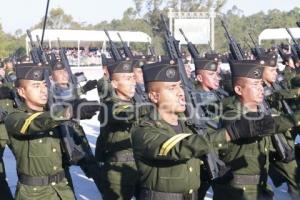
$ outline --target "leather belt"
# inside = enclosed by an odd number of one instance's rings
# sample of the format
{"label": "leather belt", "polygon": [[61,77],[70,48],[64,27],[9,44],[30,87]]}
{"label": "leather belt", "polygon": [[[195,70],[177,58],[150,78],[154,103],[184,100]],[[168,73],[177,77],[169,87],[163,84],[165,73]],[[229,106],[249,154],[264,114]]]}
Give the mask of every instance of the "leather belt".
{"label": "leather belt", "polygon": [[261,179],[261,175],[234,175],[233,178],[233,183],[240,185],[259,185],[263,180]]}
{"label": "leather belt", "polygon": [[197,191],[193,191],[195,192],[185,194],[181,193],[177,193],[161,192],[146,189],[142,189],[140,192],[140,200],[197,200],[198,198]]}
{"label": "leather belt", "polygon": [[34,177],[26,175],[19,175],[19,182],[25,185],[34,186],[46,186],[52,184],[52,185],[60,182],[65,178],[65,174],[64,170],[53,175],[40,177]]}

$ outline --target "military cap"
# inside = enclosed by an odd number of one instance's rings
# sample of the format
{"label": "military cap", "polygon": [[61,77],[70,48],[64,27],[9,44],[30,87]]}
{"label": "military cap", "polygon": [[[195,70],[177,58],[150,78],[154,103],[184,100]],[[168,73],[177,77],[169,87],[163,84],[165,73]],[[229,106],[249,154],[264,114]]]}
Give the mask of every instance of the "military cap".
{"label": "military cap", "polygon": [[150,56],[146,56],[146,60],[147,64],[153,63],[157,62],[157,60],[156,56],[148,55]]}
{"label": "military cap", "polygon": [[213,53],[206,53],[204,57],[208,60],[213,60],[219,62],[217,61],[221,61],[221,54]]}
{"label": "military cap", "polygon": [[133,73],[133,67],[132,62],[134,61],[130,60],[123,60],[125,61],[120,61],[113,63],[109,65],[108,66],[108,70],[110,75],[111,75],[115,73]]}
{"label": "military cap", "polygon": [[105,54],[101,54],[101,60],[102,66],[107,66],[112,64],[113,62],[114,64],[114,59],[112,58],[107,58]]}
{"label": "military cap", "polygon": [[264,61],[250,60],[244,60],[240,61],[230,60],[230,62],[229,62],[232,75],[232,77],[242,77],[254,79],[261,79],[263,70]]}
{"label": "military cap", "polygon": [[178,82],[180,79],[179,73],[178,66],[174,61],[170,61],[169,59],[169,63],[164,62],[160,62],[149,64],[144,65],[142,69],[145,83],[150,82]]}
{"label": "military cap", "polygon": [[264,63],[263,65],[265,66],[276,67],[277,65],[277,59],[278,57],[276,53],[274,52],[269,52],[267,53],[259,59],[265,62]]}
{"label": "military cap", "polygon": [[50,67],[52,67],[52,71],[58,70],[62,70],[66,68],[65,67],[63,63],[59,60],[56,62],[55,63],[55,64]]}
{"label": "military cap", "polygon": [[44,70],[48,68],[48,66],[41,66],[31,63],[22,63],[24,64],[20,64],[16,65],[16,75],[18,80],[22,79],[29,80],[33,80],[40,81],[44,80]]}
{"label": "military cap", "polygon": [[197,70],[203,70],[216,71],[218,69],[218,65],[217,61],[211,60],[201,58],[199,59],[195,59],[194,62],[196,71]]}
{"label": "military cap", "polygon": [[145,63],[146,65],[146,61],[145,57],[141,58],[134,58],[134,61],[133,59],[132,64],[133,68],[141,68]]}

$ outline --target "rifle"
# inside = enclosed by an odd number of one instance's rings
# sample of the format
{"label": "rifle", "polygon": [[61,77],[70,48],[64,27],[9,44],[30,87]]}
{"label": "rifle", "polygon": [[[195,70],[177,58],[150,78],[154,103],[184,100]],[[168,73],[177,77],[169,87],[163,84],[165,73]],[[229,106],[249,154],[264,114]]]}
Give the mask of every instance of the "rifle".
{"label": "rifle", "polygon": [[179,30],[182,35],[187,43],[188,50],[193,58],[194,59],[200,58],[199,53],[194,44],[189,41],[185,35],[182,29],[180,27]]}
{"label": "rifle", "polygon": [[[271,136],[271,140],[274,147],[276,151],[274,157],[279,160],[287,163],[294,159],[293,155],[294,155],[293,151],[289,145],[285,137],[282,133],[278,133]],[[264,110],[262,110],[263,113],[267,115],[272,115],[272,112],[270,107],[266,99],[267,98],[265,98],[262,105]],[[286,111],[290,116],[293,115],[293,112],[288,105],[285,100],[282,100],[282,102],[284,109],[288,109]],[[273,83],[273,86],[272,86],[274,90],[272,90],[269,88],[265,89],[265,97],[272,95],[276,90],[276,87]],[[292,117],[294,123],[295,125],[295,117]]]}
{"label": "rifle", "polygon": [[134,57],[130,48],[127,44],[128,43],[126,43],[123,41],[121,36],[119,32],[117,34],[121,41],[123,48],[125,56],[131,59]]}
{"label": "rifle", "polygon": [[38,35],[36,35],[36,37],[38,45],[38,49],[39,55],[38,53],[41,62],[44,64],[48,64],[49,62],[49,61],[46,54],[43,49],[41,42]]}
{"label": "rifle", "polygon": [[109,35],[109,34],[105,28],[104,31],[109,40],[109,42],[110,48],[109,46],[110,53],[112,57],[115,61],[119,61],[123,59],[122,58],[121,54],[118,49],[114,42],[111,39]]}
{"label": "rifle", "polygon": [[298,58],[300,57],[300,47],[297,40],[295,39],[293,35],[289,29],[290,28],[286,28],[286,30],[292,39],[294,43],[294,45],[293,45],[296,51]]}
{"label": "rifle", "polygon": [[244,55],[244,52],[243,52],[241,47],[240,46],[236,41],[230,34],[224,21],[221,18],[221,23],[225,31],[225,36],[228,41],[229,45],[229,48],[232,56],[234,60],[242,60],[246,59]]}
{"label": "rifle", "polygon": [[254,48],[255,54],[254,54],[256,58],[260,59],[258,58],[260,58],[264,55],[264,51],[263,50],[255,41],[252,36],[250,32],[248,32],[248,34],[254,46]]}
{"label": "rifle", "polygon": [[[65,155],[69,165],[78,164],[86,176],[93,179],[100,192],[100,185],[99,181],[100,179],[99,175],[95,172],[100,170],[100,165],[97,163],[92,151],[88,143],[88,139],[87,139],[83,129],[79,126],[74,125],[73,121],[68,121],[60,124],[59,126],[60,134],[64,150],[65,150]],[[48,104],[49,109],[53,109],[56,105],[58,109],[64,107],[65,104],[70,105],[69,103],[65,102],[63,98],[60,98],[57,94],[53,95],[51,87],[51,83],[49,77],[49,73],[48,69],[45,69],[45,79],[48,90],[49,99]],[[68,69],[69,66],[65,66],[69,74],[70,71]],[[78,130],[82,132],[82,134],[79,134]],[[72,77],[71,80],[75,80]]]}
{"label": "rifle", "polygon": [[30,53],[33,63],[38,64],[38,63],[42,63],[42,61],[40,59],[39,55],[39,51],[37,47],[35,45],[33,41],[32,36],[30,30],[28,30],[26,31],[30,41],[31,47],[32,48],[30,52]]}
{"label": "rifle", "polygon": [[152,43],[148,42],[148,48],[151,56],[152,56],[156,57],[156,53],[154,47],[150,44]]}
{"label": "rifle", "polygon": [[[205,114],[201,107],[197,106],[201,102],[197,101],[199,98],[193,84],[191,84],[187,76],[182,59],[182,55],[179,49],[179,42],[172,36],[170,31],[166,23],[163,15],[161,15],[162,22],[164,23],[165,35],[165,43],[167,47],[170,59],[176,61],[179,67],[180,78],[185,89],[184,91],[186,103],[192,106],[187,106],[185,113],[188,118],[186,122],[188,126],[194,130],[197,134],[202,135],[207,131],[207,125],[211,126],[215,126],[214,122],[205,118]],[[221,160],[220,161],[216,152],[213,151],[205,155],[203,158],[202,158],[209,172],[210,179],[212,180],[224,175],[227,171],[225,164]]]}

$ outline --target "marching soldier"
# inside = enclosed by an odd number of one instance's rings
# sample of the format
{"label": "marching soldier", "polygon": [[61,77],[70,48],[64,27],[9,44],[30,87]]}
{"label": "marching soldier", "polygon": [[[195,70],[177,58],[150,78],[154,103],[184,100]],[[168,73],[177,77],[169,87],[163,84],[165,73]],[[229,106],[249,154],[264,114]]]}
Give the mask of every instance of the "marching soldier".
{"label": "marching soldier", "polygon": [[184,92],[180,81],[178,67],[176,64],[167,64],[164,62],[144,66],[143,71],[146,88],[150,101],[155,105],[149,114],[140,120],[131,131],[132,133],[131,137],[134,155],[137,165],[139,177],[140,195],[140,199],[150,200],[169,199],[176,199],[180,200],[193,199],[198,199],[197,191],[200,186],[200,166],[204,163],[199,159],[213,148],[226,147],[227,141],[233,140],[233,141],[273,132],[268,130],[266,126],[264,130],[250,131],[250,121],[241,120],[223,129],[212,131],[215,133],[208,135],[198,135],[186,124],[186,120],[183,113],[186,109]]}
{"label": "marching soldier", "polygon": [[[96,113],[99,109],[99,105],[98,102],[90,101],[90,102],[85,99],[80,99],[79,93],[75,85],[70,85],[70,79],[69,75],[66,70],[64,65],[60,62],[56,62],[52,67],[52,71],[53,87],[54,94],[56,98],[65,103],[69,103],[73,104],[73,106],[81,104],[81,107],[79,111],[75,111],[74,115],[81,119],[91,119]],[[74,164],[81,166],[80,167],[86,176],[93,179],[99,191],[100,191],[100,186],[98,174],[100,170],[100,167],[97,162],[93,154],[86,135],[83,129],[80,125],[76,120],[72,120],[68,123],[69,131],[74,131],[72,134],[74,140],[76,144],[81,146],[85,154],[84,158],[82,158],[79,162]],[[91,90],[95,87],[96,81],[88,81],[83,88],[84,92]],[[71,163],[65,163],[68,165]],[[79,117],[77,114],[79,112]],[[84,104],[87,103],[87,105]]]}
{"label": "marching soldier", "polygon": [[95,156],[97,160],[103,163],[100,174],[101,190],[102,196],[104,200],[123,199],[128,200],[132,198],[135,191],[136,181],[138,176],[132,150],[130,138],[130,130],[135,119],[134,114],[134,104],[133,99],[135,92],[136,83],[133,71],[132,61],[121,61],[113,64],[108,67],[109,73],[111,77],[111,85],[113,88],[115,95],[106,100],[101,108],[107,108],[100,110],[99,120],[100,122],[100,134],[97,140]]}
{"label": "marching soldier", "polygon": [[11,143],[11,149],[16,159],[18,176],[19,179],[15,199],[41,199],[74,200],[75,196],[65,176],[63,165],[63,153],[61,147],[61,143],[59,131],[56,127],[61,123],[69,118],[70,114],[68,110],[62,110],[56,113],[51,113],[55,116],[51,116],[50,111],[45,111],[45,106],[48,100],[48,91],[44,79],[44,67],[39,67],[33,64],[22,66],[22,64],[16,67],[17,80],[16,85],[18,92],[23,101],[23,105],[7,116],[5,124]]}
{"label": "marching soldier", "polygon": [[0,84],[0,192],[3,199],[8,200],[12,200],[13,198],[8,184],[6,180],[5,165],[4,167],[3,156],[6,145],[10,144],[6,129],[4,124],[4,120],[8,113],[12,112],[13,110],[13,101],[11,100],[10,89],[12,85],[8,83],[5,83],[5,72],[2,67],[0,69],[3,73],[1,76],[2,80]]}
{"label": "marching soldier", "polygon": [[[267,183],[268,171],[269,150],[271,147],[271,142],[269,137],[255,137],[253,138],[230,143],[227,149],[221,151],[220,157],[227,165],[231,167],[234,179],[222,182],[216,182],[214,186],[214,199],[273,199],[273,193]],[[248,119],[246,120],[259,119],[265,119],[255,125],[262,129],[268,130],[273,133],[284,132],[293,126],[293,123],[288,118],[282,117],[275,117],[274,119],[269,115],[265,115],[264,113],[260,113],[259,107],[263,101],[264,97],[264,93],[262,83],[262,77],[263,69],[262,65],[259,61],[249,60],[243,61],[231,61],[230,65],[232,74],[234,90],[236,94],[236,98],[233,103],[226,106],[224,113],[224,125],[227,126],[239,120]],[[259,120],[254,120],[258,122]]]}
{"label": "marching soldier", "polygon": [[[286,158],[281,158],[276,151],[276,148],[274,147],[270,150],[270,156],[269,175],[271,178],[273,183],[277,188],[281,185],[286,182],[288,187],[288,191],[292,199],[299,199],[300,196],[299,183],[297,171],[297,164],[295,160],[294,151],[294,141],[290,131],[288,131],[281,137],[284,137],[282,141],[285,148]],[[284,90],[276,81],[278,76],[277,71],[277,55],[272,53],[268,53],[262,58],[261,58],[264,62],[263,78],[264,84],[265,93],[270,95],[266,97],[269,105],[277,104],[283,101],[287,98],[294,98],[299,96],[299,89]],[[282,98],[277,98],[271,97],[278,93]],[[284,112],[282,105],[275,108],[281,107],[281,110],[278,112]],[[286,104],[285,106],[290,106]],[[266,109],[271,109],[270,107]],[[274,146],[277,144],[272,144]],[[283,98],[283,100],[280,99]]]}

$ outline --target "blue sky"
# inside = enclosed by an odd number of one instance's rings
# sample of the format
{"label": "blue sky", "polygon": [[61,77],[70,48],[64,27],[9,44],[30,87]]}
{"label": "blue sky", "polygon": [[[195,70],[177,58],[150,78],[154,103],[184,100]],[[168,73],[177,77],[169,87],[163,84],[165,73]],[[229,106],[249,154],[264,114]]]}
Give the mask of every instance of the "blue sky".
{"label": "blue sky", "polygon": [[[117,19],[121,18],[124,11],[129,7],[133,6],[133,0],[50,0],[50,9],[56,7],[60,7],[64,9],[66,13],[72,15],[76,21],[90,23],[94,24],[101,21],[105,20],[109,21],[113,19]],[[13,33],[20,27],[23,31],[37,23],[41,19],[44,14],[47,0],[1,0],[2,2],[6,1],[0,7],[0,21],[5,32]],[[237,5],[242,11],[243,9],[245,15],[253,14],[261,10],[265,11],[276,8],[282,10],[290,10],[296,6],[300,7],[300,0],[228,0],[228,1],[223,10],[224,13],[234,5]]]}

